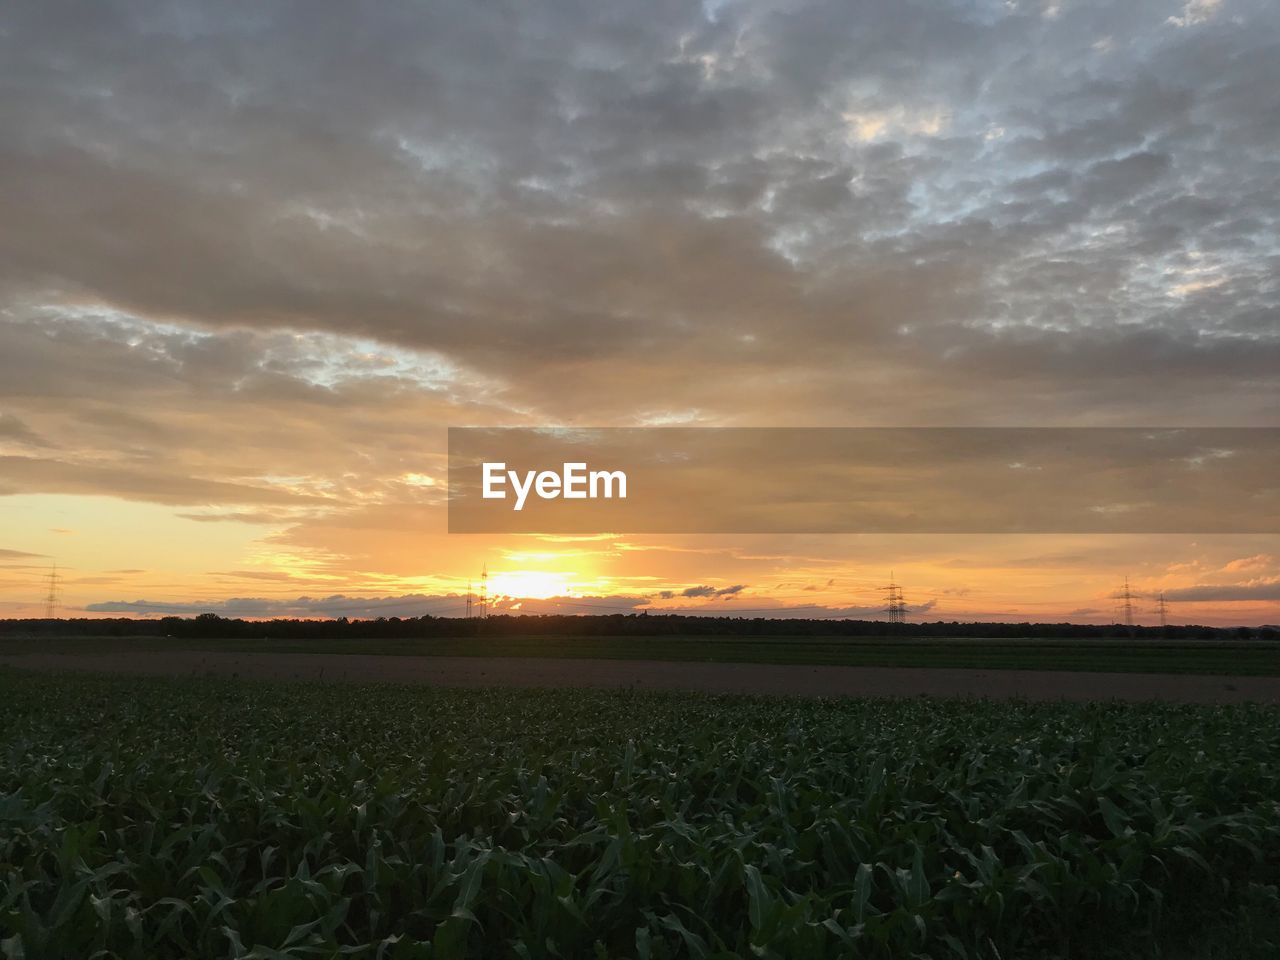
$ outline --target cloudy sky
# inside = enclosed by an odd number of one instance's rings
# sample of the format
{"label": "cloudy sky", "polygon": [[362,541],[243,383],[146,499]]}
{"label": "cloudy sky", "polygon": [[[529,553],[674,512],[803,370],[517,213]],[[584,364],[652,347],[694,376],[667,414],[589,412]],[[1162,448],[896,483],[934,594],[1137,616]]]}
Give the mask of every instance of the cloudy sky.
{"label": "cloudy sky", "polygon": [[449,537],[444,514],[445,429],[452,425],[686,425],[1277,426],[1280,402],[1280,10],[1270,0],[665,2],[67,3],[19,0],[0,9],[0,615],[40,614],[49,565],[62,568],[62,613],[238,611],[247,615],[448,612],[486,561],[497,594],[567,597],[560,610],[657,608],[872,611],[892,569],[921,616],[1113,619],[1116,586],[1127,573],[1144,595],[1165,589],[1179,620],[1280,622],[1280,545],[1276,536],[1063,536]]}

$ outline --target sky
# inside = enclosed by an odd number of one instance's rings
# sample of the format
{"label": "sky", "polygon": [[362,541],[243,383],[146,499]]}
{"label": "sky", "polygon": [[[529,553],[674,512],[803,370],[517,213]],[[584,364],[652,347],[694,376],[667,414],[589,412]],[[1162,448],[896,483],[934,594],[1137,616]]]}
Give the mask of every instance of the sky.
{"label": "sky", "polygon": [[1128,575],[1146,623],[1162,590],[1174,621],[1280,623],[1280,537],[1257,535],[714,535],[451,536],[445,531],[446,431],[449,426],[1277,426],[1280,385],[1280,9],[1268,0],[684,2],[52,3],[19,0],[0,9],[0,616],[41,616],[55,562],[61,615],[391,616],[459,612],[485,564],[498,610],[572,612],[654,610],[872,616],[891,575],[903,585],[913,618],[1114,621],[1119,586]]}

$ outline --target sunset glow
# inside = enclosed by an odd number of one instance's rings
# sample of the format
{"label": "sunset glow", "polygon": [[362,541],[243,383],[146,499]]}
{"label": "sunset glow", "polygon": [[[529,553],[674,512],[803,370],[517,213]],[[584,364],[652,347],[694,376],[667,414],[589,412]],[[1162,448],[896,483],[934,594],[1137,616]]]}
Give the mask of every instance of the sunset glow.
{"label": "sunset glow", "polygon": [[[789,609],[824,617],[877,615],[891,570],[903,584],[911,618],[1111,621],[1127,575],[1149,620],[1163,591],[1172,619],[1220,624],[1280,622],[1280,543],[1275,535],[960,536],[587,534],[576,536],[448,534],[448,427],[1274,426],[1280,405],[1278,133],[1260,93],[1275,90],[1267,6],[1143,2],[1131,5],[927,4],[904,33],[899,5],[754,4],[614,5],[598,21],[542,5],[499,25],[482,6],[377,14],[335,9],[300,26],[289,14],[178,6],[168,15],[128,5],[83,22],[37,5],[0,31],[0,71],[8,80],[0,300],[0,617],[42,616],[56,565],[56,611],[66,616],[417,614],[454,609],[487,565],[493,594],[626,612],[686,606],[713,612]],[[342,70],[314,50],[347,50],[353,36],[368,40]],[[1206,477],[1231,461],[1205,459]]]}
{"label": "sunset glow", "polygon": [[575,579],[572,574],[530,570],[515,570],[497,573],[489,577],[489,588],[491,595],[498,597],[540,599],[571,596]]}

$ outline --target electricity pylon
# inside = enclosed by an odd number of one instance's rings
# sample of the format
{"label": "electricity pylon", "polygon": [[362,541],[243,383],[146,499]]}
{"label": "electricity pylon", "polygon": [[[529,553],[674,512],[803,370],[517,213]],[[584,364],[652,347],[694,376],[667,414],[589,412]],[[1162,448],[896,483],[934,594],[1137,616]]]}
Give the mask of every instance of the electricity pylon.
{"label": "electricity pylon", "polygon": [[886,593],[887,605],[884,612],[888,614],[889,622],[893,624],[905,624],[907,607],[901,588],[894,580],[892,571],[890,583],[886,586],[879,589]]}
{"label": "electricity pylon", "polygon": [[47,620],[56,618],[60,578],[55,563],[52,568],[48,577],[48,590],[46,598],[45,616]]}

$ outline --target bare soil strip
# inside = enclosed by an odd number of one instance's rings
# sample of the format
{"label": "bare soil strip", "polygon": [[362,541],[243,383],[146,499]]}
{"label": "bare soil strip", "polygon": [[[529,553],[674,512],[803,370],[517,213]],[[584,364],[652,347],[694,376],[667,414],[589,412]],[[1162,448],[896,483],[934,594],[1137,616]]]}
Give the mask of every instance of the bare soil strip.
{"label": "bare soil strip", "polygon": [[213,675],[281,679],[389,681],[448,687],[626,688],[630,689],[817,696],[898,697],[924,695],[950,697],[1024,698],[1034,700],[1153,700],[1215,704],[1253,701],[1280,703],[1280,677],[1233,677],[1132,673],[829,666],[508,657],[390,656],[351,654],[242,653],[175,650],[80,654],[25,654],[0,656],[0,664],[24,669],[88,671],[153,676]]}

